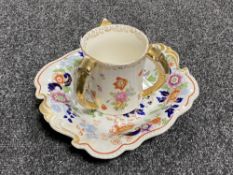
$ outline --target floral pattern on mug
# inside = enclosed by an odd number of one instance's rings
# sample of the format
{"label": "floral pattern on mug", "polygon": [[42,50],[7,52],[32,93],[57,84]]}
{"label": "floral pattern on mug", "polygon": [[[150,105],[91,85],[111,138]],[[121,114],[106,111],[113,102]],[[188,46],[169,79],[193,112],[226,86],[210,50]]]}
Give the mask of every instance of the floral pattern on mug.
{"label": "floral pattern on mug", "polygon": [[119,89],[119,90],[115,92],[111,92],[110,94],[113,98],[114,99],[112,103],[111,103],[114,107],[115,110],[123,110],[126,106],[127,108],[128,103],[127,102],[129,101],[129,97],[135,95],[134,89],[133,88],[129,88],[125,89],[125,88],[128,84],[128,80],[124,78],[120,77],[117,77],[115,82],[113,84],[115,88],[115,89]]}
{"label": "floral pattern on mug", "polygon": [[107,106],[104,104],[102,104],[101,107],[102,110],[107,110]]}
{"label": "floral pattern on mug", "polygon": [[117,77],[115,82],[113,84],[115,87],[115,89],[118,89],[122,90],[127,86],[128,82],[129,81],[121,77]]}

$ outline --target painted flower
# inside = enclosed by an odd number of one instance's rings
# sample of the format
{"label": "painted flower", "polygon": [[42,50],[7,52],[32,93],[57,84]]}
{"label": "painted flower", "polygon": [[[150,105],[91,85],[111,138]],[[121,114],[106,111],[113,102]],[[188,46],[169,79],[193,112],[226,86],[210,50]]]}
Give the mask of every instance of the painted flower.
{"label": "painted flower", "polygon": [[102,104],[101,107],[102,110],[107,110],[107,106],[104,104]]}
{"label": "painted flower", "polygon": [[127,101],[127,93],[124,91],[116,93],[115,100],[118,102],[123,102]]}
{"label": "painted flower", "polygon": [[87,124],[85,128],[86,136],[91,139],[97,139],[98,138],[96,134],[96,129],[97,129],[94,125],[88,124]]}
{"label": "painted flower", "polygon": [[71,84],[72,80],[72,78],[70,74],[68,73],[56,72],[53,76],[54,81],[58,84],[61,85],[69,86]]}
{"label": "painted flower", "polygon": [[65,78],[63,74],[64,73],[58,72],[56,72],[53,77],[53,78],[55,81],[56,82],[61,85],[63,85],[65,82]]}
{"label": "painted flower", "polygon": [[113,128],[110,129],[110,133],[112,133],[114,135],[118,135],[127,131],[133,128],[135,126],[132,124],[125,124],[127,125],[117,126],[119,125],[114,125]]}
{"label": "painted flower", "polygon": [[167,103],[171,102],[175,102],[176,101],[179,94],[180,94],[180,90],[178,89],[173,90],[168,96],[167,99]]}
{"label": "painted flower", "polygon": [[171,88],[175,88],[180,85],[182,77],[181,75],[175,73],[171,75],[170,76],[168,79],[168,84]]}
{"label": "painted flower", "polygon": [[129,97],[136,94],[134,91],[134,89],[130,87],[125,89],[124,91],[124,89],[127,85],[128,81],[127,80],[120,77],[117,77],[116,80],[116,82],[112,84],[115,86],[115,89],[119,89],[122,91],[117,90],[116,92],[110,92],[110,93],[113,98],[112,103],[111,103],[113,106],[115,110],[122,110],[128,105],[127,102],[129,101]]}
{"label": "painted flower", "polygon": [[63,92],[52,92],[51,95],[51,97],[54,101],[64,103],[68,103],[69,102],[66,96]]}
{"label": "painted flower", "polygon": [[149,122],[152,124],[157,124],[161,123],[161,118],[159,117],[157,117],[153,119]]}
{"label": "painted flower", "polygon": [[62,87],[57,83],[49,83],[48,86],[48,90],[50,91],[54,91],[52,90],[58,89],[62,90]]}
{"label": "painted flower", "polygon": [[117,89],[123,90],[126,86],[128,83],[129,82],[125,79],[121,77],[117,77],[115,82],[112,84],[116,87],[114,88]]}
{"label": "painted flower", "polygon": [[152,125],[149,123],[145,124],[144,123],[141,127],[141,131],[150,131],[150,129]]}
{"label": "painted flower", "polygon": [[112,144],[117,145],[121,144],[121,140],[119,136],[116,136],[112,138],[111,141]]}
{"label": "painted flower", "polygon": [[114,102],[114,108],[117,110],[122,110],[123,109],[128,105],[124,102],[123,102],[118,101]]}

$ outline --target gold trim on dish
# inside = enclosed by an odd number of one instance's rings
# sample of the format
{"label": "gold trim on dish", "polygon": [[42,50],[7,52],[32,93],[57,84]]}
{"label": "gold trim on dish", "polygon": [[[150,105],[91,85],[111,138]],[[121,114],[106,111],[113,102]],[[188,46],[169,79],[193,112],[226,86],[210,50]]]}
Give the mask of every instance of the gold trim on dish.
{"label": "gold trim on dish", "polygon": [[[72,142],[71,142],[74,147],[78,149],[83,149],[87,151],[88,153],[97,158],[107,159],[116,157],[122,153],[127,150],[131,150],[136,148],[144,141],[150,138],[160,134],[166,131],[173,125],[176,120],[182,113],[177,116],[175,116],[170,120],[168,124],[164,125],[163,128],[159,128],[155,131],[156,130],[152,130],[151,132],[141,136],[137,138],[128,144],[122,144],[118,147],[110,152],[98,152],[98,150],[97,150],[87,143],[82,143],[79,136],[75,134],[68,134],[68,131],[66,131],[62,128],[56,128],[54,124],[52,124],[53,120],[50,119],[57,117],[56,116],[57,114],[52,112],[48,109],[49,107],[47,101],[46,103],[49,94],[43,92],[41,86],[44,82],[40,78],[45,78],[44,76],[44,72],[49,69],[49,67],[61,60],[77,51],[78,49],[77,50],[70,52],[64,56],[53,61],[44,66],[37,74],[34,81],[34,84],[36,88],[36,97],[43,100],[41,105],[39,109],[40,111],[43,115],[45,119],[55,131],[72,138]],[[174,62],[177,69],[179,69],[179,56],[176,56],[175,51],[171,52],[170,48],[166,46],[162,49],[162,44],[156,44],[156,48],[157,46],[165,55],[167,57],[171,56],[171,58]],[[190,80],[192,80],[195,82],[192,85],[196,87],[196,92],[193,93],[195,94],[190,94],[188,103],[185,110],[186,111],[190,109],[194,100],[196,99],[199,93],[199,90],[198,85],[193,76],[188,72],[187,72],[186,76],[188,75]]]}
{"label": "gold trim on dish", "polygon": [[42,102],[39,107],[40,112],[44,115],[44,119],[48,122],[50,121],[53,116],[53,112],[52,112],[50,107],[48,106],[47,101],[48,97],[44,95],[42,96],[44,96],[44,100]]}

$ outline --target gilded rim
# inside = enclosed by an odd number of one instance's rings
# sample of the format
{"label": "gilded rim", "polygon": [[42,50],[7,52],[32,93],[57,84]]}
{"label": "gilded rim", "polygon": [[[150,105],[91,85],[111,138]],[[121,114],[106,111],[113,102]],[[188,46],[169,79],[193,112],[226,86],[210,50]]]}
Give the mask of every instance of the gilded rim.
{"label": "gilded rim", "polygon": [[[57,127],[53,122],[53,118],[56,117],[50,109],[48,105],[47,104],[47,94],[40,93],[41,89],[40,78],[43,73],[48,67],[57,62],[78,51],[80,49],[77,49],[67,54],[60,58],[49,63],[42,68],[37,74],[34,80],[34,84],[36,88],[36,97],[43,100],[39,108],[40,112],[43,114],[44,118],[50,125],[53,129],[62,134],[72,138],[71,144],[76,148],[79,149],[83,149],[87,151],[88,153],[94,157],[102,159],[109,159],[114,158],[118,156],[124,152],[128,150],[132,150],[136,148],[141,145],[144,141],[148,139],[161,134],[165,132],[173,125],[177,118],[186,112],[190,109],[195,99],[198,97],[199,93],[199,88],[197,83],[193,76],[189,73],[188,69],[186,68],[181,69],[192,83],[193,87],[193,91],[188,97],[185,106],[186,108],[178,115],[171,118],[168,124],[160,128],[157,128],[136,138],[135,140],[130,143],[124,144],[122,144],[118,147],[110,152],[100,152],[96,150],[89,144],[80,142],[79,136]],[[167,55],[172,56],[175,60],[175,62],[178,69],[179,67],[179,57],[177,53],[169,47],[168,47],[163,44],[157,44],[161,47],[160,48],[165,50]]]}

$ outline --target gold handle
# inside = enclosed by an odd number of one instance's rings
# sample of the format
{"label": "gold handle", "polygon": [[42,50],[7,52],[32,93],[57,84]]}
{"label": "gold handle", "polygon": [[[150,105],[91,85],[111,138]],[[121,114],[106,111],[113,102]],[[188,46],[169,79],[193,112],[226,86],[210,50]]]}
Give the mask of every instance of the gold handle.
{"label": "gold handle", "polygon": [[78,82],[77,84],[76,95],[77,99],[81,105],[88,109],[96,109],[97,107],[97,105],[93,102],[87,100],[85,96],[85,86],[87,77],[89,76],[93,68],[95,67],[96,63],[93,59],[89,58],[84,58],[80,64],[79,68],[78,69],[77,76],[78,74],[77,81]]}
{"label": "gold handle", "polygon": [[112,22],[105,18],[103,18],[102,23],[101,21],[100,26],[105,26],[113,24],[112,23]]}
{"label": "gold handle", "polygon": [[[77,79],[78,85],[77,83],[76,95],[77,99],[82,106],[88,109],[97,109],[98,106],[97,106],[95,102],[92,102],[86,99],[85,94],[85,86],[87,77],[91,74],[92,69],[96,66],[96,61],[90,58],[84,58],[80,64],[77,73],[78,77]],[[105,18],[104,18],[101,23],[100,26],[112,25],[110,24],[112,23]]]}
{"label": "gold handle", "polygon": [[[150,44],[147,54],[147,55],[153,62],[157,68],[157,69],[159,76],[157,81],[156,81],[154,85],[144,90],[143,89],[142,96],[147,96],[159,89],[165,82],[166,80],[166,74],[170,73],[169,72],[169,67],[167,61],[166,61],[163,53],[157,48],[152,44]],[[161,64],[162,66],[164,68],[161,68]]]}

